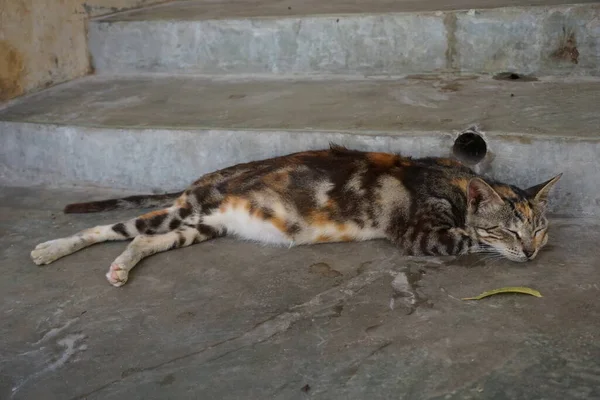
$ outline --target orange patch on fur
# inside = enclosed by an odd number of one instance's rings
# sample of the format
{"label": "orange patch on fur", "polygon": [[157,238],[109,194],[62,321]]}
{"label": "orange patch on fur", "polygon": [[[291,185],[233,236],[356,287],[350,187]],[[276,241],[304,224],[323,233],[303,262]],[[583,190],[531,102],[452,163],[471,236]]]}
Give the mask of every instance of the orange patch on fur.
{"label": "orange patch on fur", "polygon": [[339,232],[343,232],[347,230],[348,228],[348,226],[346,224],[342,223],[338,223],[337,222],[336,227]]}
{"label": "orange patch on fur", "polygon": [[330,152],[326,150],[321,150],[319,151],[309,151],[297,153],[290,156],[286,157],[286,161],[290,161],[302,163],[303,162],[302,158],[307,157],[328,157],[330,156]]}
{"label": "orange patch on fur", "polygon": [[285,220],[281,218],[277,217],[274,217],[268,220],[276,227],[276,228],[282,232],[287,233],[287,224]]}
{"label": "orange patch on fur", "polygon": [[466,178],[453,178],[450,183],[455,186],[456,186],[466,193],[467,192],[467,188],[470,180]]}
{"label": "orange patch on fur", "polygon": [[353,241],[353,238],[349,235],[342,235],[340,239],[342,240],[340,241],[348,242]]}
{"label": "orange patch on fur", "polygon": [[250,202],[243,198],[236,196],[229,196],[224,199],[219,208],[220,212],[223,212],[230,208],[234,209],[242,207],[249,212],[250,208]]}
{"label": "orange patch on fur", "polygon": [[514,199],[518,198],[518,197],[511,188],[506,186],[498,185],[499,186],[494,186],[493,188],[501,197],[509,199]]}
{"label": "orange patch on fur", "polygon": [[315,239],[315,242],[330,242],[332,241],[332,237],[328,235],[322,235],[324,234],[320,235]]}
{"label": "orange patch on fur", "polygon": [[395,165],[400,159],[400,157],[396,155],[387,153],[372,152],[367,154],[367,158],[369,161],[382,167],[389,168]]}
{"label": "orange patch on fur", "polygon": [[452,159],[448,158],[441,158],[437,160],[437,163],[444,166],[453,167],[462,167],[463,165],[462,163],[457,160]]}
{"label": "orange patch on fur", "polygon": [[244,209],[248,212],[249,212],[251,208],[251,204],[250,201],[246,200],[243,200],[243,201],[242,205]]}
{"label": "orange patch on fur", "polygon": [[150,212],[145,214],[138,218],[142,218],[145,219],[155,217],[155,216],[167,214],[168,212],[167,210],[161,209],[162,210],[158,210]]}
{"label": "orange patch on fur", "polygon": [[329,213],[320,211],[313,211],[309,216],[308,221],[309,219],[310,224],[319,225],[325,225],[331,223],[330,217]]}
{"label": "orange patch on fur", "polygon": [[515,204],[515,209],[521,213],[527,220],[531,220],[533,214],[531,209],[528,205],[528,204],[521,202]]}
{"label": "orange patch on fur", "polygon": [[263,182],[268,186],[272,187],[276,189],[286,189],[289,185],[290,179],[288,171],[280,171],[268,174],[263,178]]}
{"label": "orange patch on fur", "polygon": [[187,201],[187,196],[188,195],[184,194],[183,195],[176,199],[175,204],[178,207],[184,208],[188,208],[190,206],[188,202]]}
{"label": "orange patch on fur", "polygon": [[326,208],[332,209],[338,207],[337,202],[336,202],[332,199],[328,199],[325,205],[325,209]]}

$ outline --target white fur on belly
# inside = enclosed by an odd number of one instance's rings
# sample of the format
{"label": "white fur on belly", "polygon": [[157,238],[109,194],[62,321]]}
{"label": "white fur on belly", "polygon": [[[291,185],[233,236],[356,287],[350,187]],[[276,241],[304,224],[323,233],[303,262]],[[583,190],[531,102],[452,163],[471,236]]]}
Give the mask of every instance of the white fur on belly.
{"label": "white fur on belly", "polygon": [[232,234],[245,239],[265,243],[290,246],[294,241],[268,221],[251,216],[246,210],[237,208],[228,208],[224,211],[218,211],[208,216],[203,217],[203,223],[216,228],[225,228],[228,234]]}

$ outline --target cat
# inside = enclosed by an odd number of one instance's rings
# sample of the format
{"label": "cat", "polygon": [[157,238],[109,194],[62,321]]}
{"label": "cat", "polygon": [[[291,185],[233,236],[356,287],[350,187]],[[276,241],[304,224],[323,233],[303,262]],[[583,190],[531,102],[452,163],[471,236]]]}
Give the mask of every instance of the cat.
{"label": "cat", "polygon": [[387,239],[394,243],[407,255],[458,255],[480,252],[495,253],[517,262],[532,261],[548,241],[546,212],[549,192],[563,174],[525,190],[482,177],[460,162],[450,158],[414,158],[387,153],[358,151],[331,144],[330,149],[304,152],[237,165],[204,175],[183,192],[70,204],[65,207],[64,213],[83,213],[132,208],[166,207],[123,222],[86,229],[74,235],[39,244],[30,254],[36,265],[47,264],[93,244],[105,241],[133,239],[124,252],[112,263],[106,277],[116,287],[125,284],[132,268],[144,258],[153,254],[190,245],[229,234],[252,241],[289,246],[322,243]]}

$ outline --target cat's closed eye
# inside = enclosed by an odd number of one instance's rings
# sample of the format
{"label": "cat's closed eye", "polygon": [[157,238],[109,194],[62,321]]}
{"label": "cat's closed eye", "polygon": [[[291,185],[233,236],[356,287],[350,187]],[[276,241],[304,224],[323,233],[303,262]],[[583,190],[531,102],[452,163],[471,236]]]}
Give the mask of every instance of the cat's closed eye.
{"label": "cat's closed eye", "polygon": [[517,239],[520,240],[521,238],[520,234],[517,232],[513,230],[507,229],[504,230],[509,233]]}
{"label": "cat's closed eye", "polygon": [[475,227],[476,229],[486,231],[491,231],[495,230],[500,227],[496,225],[497,226],[493,226],[487,227],[481,226]]}
{"label": "cat's closed eye", "polygon": [[498,235],[498,230],[499,226],[493,226],[491,227],[479,227],[475,228],[480,237],[484,237],[497,239],[501,239],[501,235]]}

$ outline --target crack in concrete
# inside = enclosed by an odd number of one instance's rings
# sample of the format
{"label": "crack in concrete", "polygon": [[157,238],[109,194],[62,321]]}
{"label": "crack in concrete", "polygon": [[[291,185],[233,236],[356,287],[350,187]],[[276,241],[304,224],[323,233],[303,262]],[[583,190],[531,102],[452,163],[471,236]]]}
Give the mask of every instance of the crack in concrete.
{"label": "crack in concrete", "polygon": [[392,341],[387,341],[382,344],[372,351],[367,355],[356,362],[350,367],[351,371],[352,371],[350,375],[344,383],[345,385],[356,376],[360,369],[361,365],[365,362],[370,358],[383,350],[389,346],[394,343],[393,339]]}

